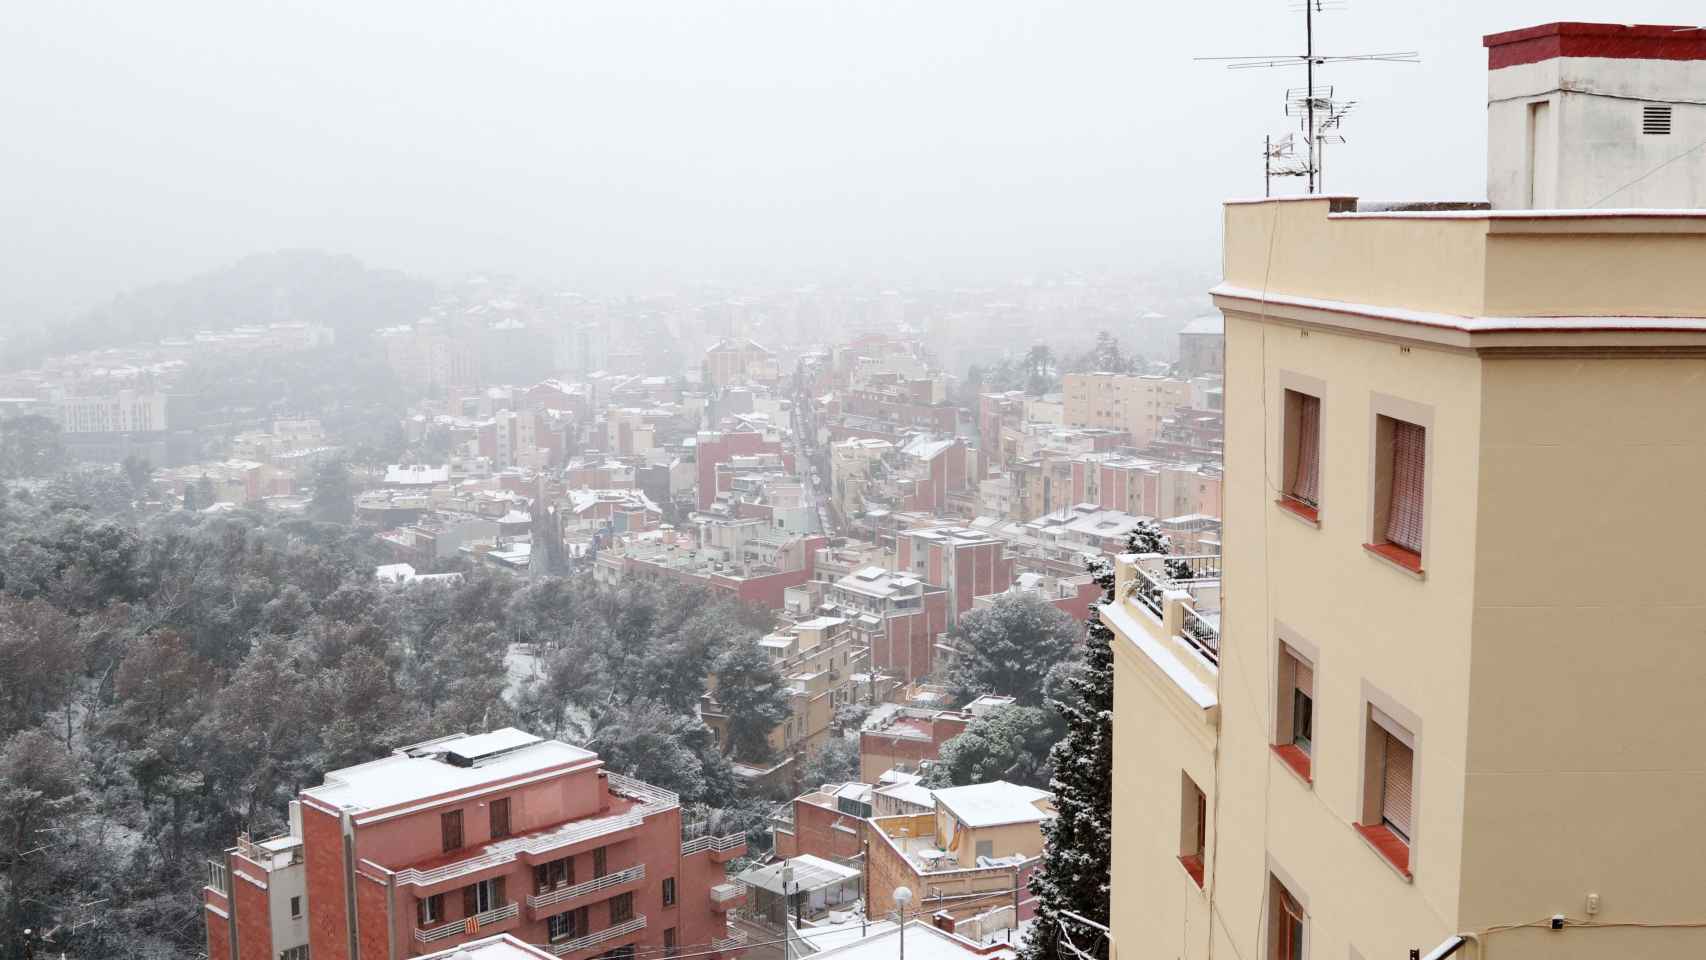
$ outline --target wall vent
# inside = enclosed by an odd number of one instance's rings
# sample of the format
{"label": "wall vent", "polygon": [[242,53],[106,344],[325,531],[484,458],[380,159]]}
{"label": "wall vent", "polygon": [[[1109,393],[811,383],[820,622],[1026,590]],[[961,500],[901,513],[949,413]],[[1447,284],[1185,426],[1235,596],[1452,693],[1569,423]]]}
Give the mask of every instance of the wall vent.
{"label": "wall vent", "polygon": [[1645,135],[1669,135],[1672,131],[1672,105],[1644,105],[1642,115],[1642,130]]}

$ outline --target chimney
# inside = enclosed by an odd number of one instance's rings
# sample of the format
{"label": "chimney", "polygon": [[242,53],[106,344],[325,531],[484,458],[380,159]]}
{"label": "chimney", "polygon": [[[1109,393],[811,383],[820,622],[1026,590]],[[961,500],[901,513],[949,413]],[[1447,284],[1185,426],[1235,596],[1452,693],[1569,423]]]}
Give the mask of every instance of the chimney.
{"label": "chimney", "polygon": [[1490,35],[1482,40],[1488,51],[1488,198],[1495,209],[1706,209],[1706,151],[1689,151],[1706,136],[1706,107],[1698,93],[1706,86],[1706,30],[1698,27],[1560,22]]}

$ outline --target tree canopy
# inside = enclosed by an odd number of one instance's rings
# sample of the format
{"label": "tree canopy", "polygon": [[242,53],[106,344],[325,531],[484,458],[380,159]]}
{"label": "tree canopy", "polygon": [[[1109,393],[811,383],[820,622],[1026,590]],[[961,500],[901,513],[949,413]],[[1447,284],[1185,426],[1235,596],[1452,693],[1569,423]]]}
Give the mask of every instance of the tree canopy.
{"label": "tree canopy", "polygon": [[988,606],[976,608],[963,615],[949,635],[957,651],[957,661],[951,673],[951,683],[963,699],[990,693],[1014,697],[1021,706],[1040,706],[1043,701],[1043,681],[1051,669],[1072,657],[1081,635],[1081,626],[1069,616],[1033,593],[1011,592],[1001,594]]}

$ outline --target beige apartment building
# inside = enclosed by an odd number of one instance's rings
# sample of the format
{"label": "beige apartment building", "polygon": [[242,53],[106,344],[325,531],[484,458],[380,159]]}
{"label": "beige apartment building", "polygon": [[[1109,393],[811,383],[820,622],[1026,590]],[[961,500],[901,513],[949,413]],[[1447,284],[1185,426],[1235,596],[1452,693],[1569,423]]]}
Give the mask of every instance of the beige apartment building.
{"label": "beige apartment building", "polygon": [[[1706,808],[1706,715],[1699,707],[1706,662],[1706,586],[1691,546],[1706,537],[1706,514],[1696,490],[1706,459],[1706,209],[1507,210],[1380,207],[1337,196],[1229,203],[1225,209],[1224,282],[1212,292],[1226,319],[1226,472],[1222,601],[1218,616],[1201,608],[1198,585],[1169,582],[1158,558],[1121,558],[1115,602],[1102,609],[1116,636],[1113,941],[1120,958],[1403,958],[1443,948],[1474,958],[1706,957],[1699,811]],[[1568,58],[1576,92],[1592,88],[1593,58],[1670,57],[1679,45],[1706,54],[1706,38],[1669,29],[1557,25],[1488,39],[1495,75],[1542,57]],[[1706,68],[1700,57],[1646,72],[1646,98],[1681,98]],[[1639,100],[1621,110],[1623,136],[1645,137]],[[1581,159],[1565,151],[1545,174],[1568,180]]]}
{"label": "beige apartment building", "polygon": [[1063,378],[1064,424],[1070,427],[1094,427],[1123,431],[1129,434],[1133,445],[1141,449],[1153,441],[1161,426],[1161,421],[1192,402],[1190,381],[1157,376],[1102,373],[1069,373]]}

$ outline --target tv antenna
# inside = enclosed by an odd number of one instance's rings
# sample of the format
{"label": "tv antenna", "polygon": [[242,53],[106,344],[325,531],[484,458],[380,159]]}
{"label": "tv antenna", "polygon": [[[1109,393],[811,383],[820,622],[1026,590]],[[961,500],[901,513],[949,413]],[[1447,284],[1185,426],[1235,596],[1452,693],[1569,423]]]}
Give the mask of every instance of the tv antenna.
{"label": "tv antenna", "polygon": [[1295,134],[1288,134],[1277,140],[1271,136],[1264,137],[1264,196],[1271,196],[1271,181],[1274,176],[1288,177],[1293,176],[1302,177],[1307,175],[1307,164],[1296,156]]}
{"label": "tv antenna", "polygon": [[[1300,7],[1304,17],[1305,46],[1302,54],[1223,56],[1194,58],[1200,61],[1224,61],[1229,69],[1271,68],[1304,65],[1306,73],[1305,95],[1300,97],[1306,150],[1305,173],[1308,193],[1316,193],[1320,185],[1320,153],[1318,141],[1324,137],[1333,142],[1343,143],[1342,136],[1325,130],[1336,130],[1349,105],[1335,113],[1332,104],[1330,88],[1323,99],[1315,82],[1315,68],[1330,63],[1371,62],[1420,63],[1419,51],[1403,51],[1342,55],[1323,55],[1316,52],[1314,42],[1314,17],[1318,13],[1348,9],[1349,0],[1289,0],[1289,9],[1296,13]],[[1315,115],[1319,106],[1327,112],[1326,125],[1318,126]],[[1288,115],[1291,115],[1292,91],[1288,91]]]}

